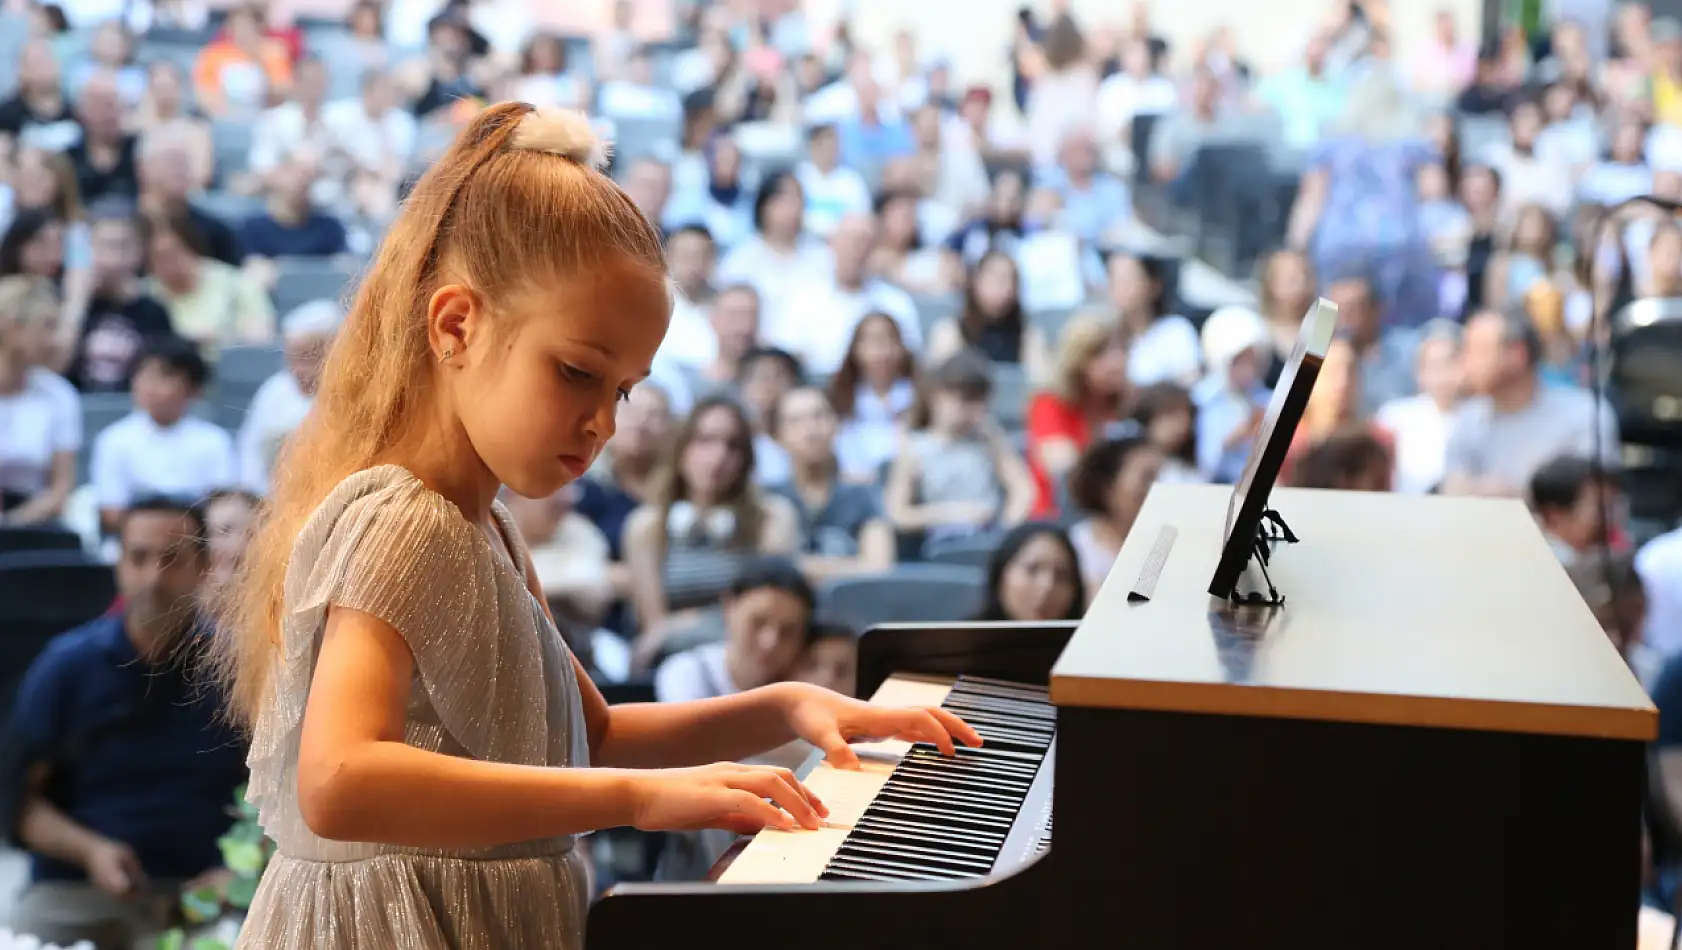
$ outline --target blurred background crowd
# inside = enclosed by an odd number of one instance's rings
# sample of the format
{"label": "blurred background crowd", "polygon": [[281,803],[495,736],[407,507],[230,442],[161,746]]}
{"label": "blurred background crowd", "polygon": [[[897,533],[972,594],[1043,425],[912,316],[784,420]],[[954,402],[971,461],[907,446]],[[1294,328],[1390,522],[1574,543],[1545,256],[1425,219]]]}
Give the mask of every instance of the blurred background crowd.
{"label": "blurred background crowd", "polygon": [[[477,107],[505,98],[586,110],[616,144],[611,172],[666,236],[676,310],[652,380],[635,388],[597,470],[555,498],[508,498],[564,633],[612,700],[699,698],[795,677],[850,689],[853,635],[883,620],[1078,620],[1109,569],[1152,483],[1234,481],[1315,295],[1337,302],[1341,324],[1281,479],[1298,487],[1520,497],[1585,599],[1662,710],[1647,833],[1650,901],[1670,908],[1682,855],[1682,484],[1682,234],[1669,201],[1682,200],[1682,22],[1638,2],[1491,3],[1475,23],[1447,8],[1403,43],[1386,0],[1324,0],[1284,51],[1247,49],[1231,28],[1168,36],[1150,4],[985,9],[1015,21],[994,69],[968,77],[931,30],[906,28],[871,46],[853,37],[845,4],[768,0],[548,3],[524,0],[320,0],[233,5],[197,0],[0,1],[0,704],[11,711],[0,810],[16,848],[17,930],[70,939],[118,946],[156,925],[182,885],[218,873],[226,800],[241,780],[236,738],[204,756],[213,705],[153,654],[193,622],[191,605],[231,574],[280,447],[308,410],[316,376],[366,260],[412,184]],[[595,849],[598,879],[698,876],[717,854],[714,840],[606,835]]]}

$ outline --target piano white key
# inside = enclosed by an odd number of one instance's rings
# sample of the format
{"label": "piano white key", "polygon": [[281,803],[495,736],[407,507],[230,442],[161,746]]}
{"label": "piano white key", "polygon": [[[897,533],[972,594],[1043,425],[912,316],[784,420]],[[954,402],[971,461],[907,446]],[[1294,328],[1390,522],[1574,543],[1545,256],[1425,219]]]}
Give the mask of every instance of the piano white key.
{"label": "piano white key", "polygon": [[[859,771],[835,769],[823,761],[803,781],[831,811],[825,826],[815,830],[784,831],[768,829],[757,834],[717,879],[720,884],[814,883],[846,838],[848,831],[881,790],[912,744],[894,739],[853,745],[862,763]],[[899,706],[939,706],[953,686],[954,680],[911,676],[898,676],[887,679],[871,698],[873,704]]]}

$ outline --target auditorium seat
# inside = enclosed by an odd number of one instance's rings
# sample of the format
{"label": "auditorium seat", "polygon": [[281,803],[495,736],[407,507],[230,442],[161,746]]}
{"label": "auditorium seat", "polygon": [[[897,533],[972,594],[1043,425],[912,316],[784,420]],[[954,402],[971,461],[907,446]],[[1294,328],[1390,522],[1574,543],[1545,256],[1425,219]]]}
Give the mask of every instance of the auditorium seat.
{"label": "auditorium seat", "polygon": [[896,565],[891,572],[838,579],[825,586],[820,593],[820,613],[855,630],[863,630],[879,624],[899,622],[940,622],[966,619],[978,612],[983,602],[986,575],[980,568],[946,564],[913,563]]}
{"label": "auditorium seat", "polygon": [[9,712],[27,667],[53,637],[103,615],[117,597],[112,568],[93,562],[78,550],[0,553],[0,709]]}
{"label": "auditorium seat", "polygon": [[74,533],[62,528],[50,526],[10,526],[0,528],[0,555],[13,553],[41,551],[75,551],[81,548],[80,538]]}

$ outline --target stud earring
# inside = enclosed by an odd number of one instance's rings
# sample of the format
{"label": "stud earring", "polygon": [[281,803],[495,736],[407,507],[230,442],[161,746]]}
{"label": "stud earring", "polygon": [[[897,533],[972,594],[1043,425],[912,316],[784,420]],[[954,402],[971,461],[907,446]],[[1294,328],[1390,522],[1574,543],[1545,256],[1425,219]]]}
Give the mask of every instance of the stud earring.
{"label": "stud earring", "polygon": [[440,362],[445,362],[452,358],[455,354],[454,348],[447,348],[444,352],[440,359]]}

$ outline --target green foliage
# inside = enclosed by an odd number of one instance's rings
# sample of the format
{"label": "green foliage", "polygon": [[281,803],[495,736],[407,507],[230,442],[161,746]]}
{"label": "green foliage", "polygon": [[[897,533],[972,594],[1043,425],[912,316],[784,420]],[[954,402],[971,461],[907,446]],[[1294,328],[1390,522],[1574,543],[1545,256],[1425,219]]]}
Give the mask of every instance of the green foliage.
{"label": "green foliage", "polygon": [[227,878],[218,885],[201,887],[182,893],[181,912],[189,927],[175,929],[165,934],[158,945],[158,950],[232,950],[227,942],[206,934],[224,920],[241,918],[252,903],[261,876],[274,852],[274,844],[266,839],[257,820],[257,810],[245,797],[244,786],[235,791],[233,807],[229,810],[235,821],[218,842]]}

